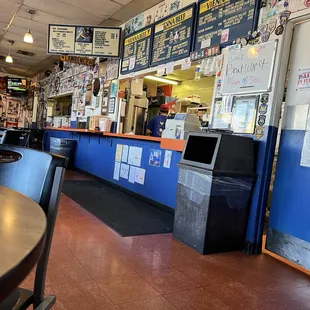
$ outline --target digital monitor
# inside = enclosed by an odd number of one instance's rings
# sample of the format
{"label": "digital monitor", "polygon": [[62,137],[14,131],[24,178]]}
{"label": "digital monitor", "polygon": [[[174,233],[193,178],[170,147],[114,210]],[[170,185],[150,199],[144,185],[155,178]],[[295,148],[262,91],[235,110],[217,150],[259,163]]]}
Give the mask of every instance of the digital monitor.
{"label": "digital monitor", "polygon": [[21,92],[26,91],[27,82],[26,79],[18,78],[12,78],[8,77],[7,80],[7,88],[8,92],[14,91],[19,92],[19,91]]}

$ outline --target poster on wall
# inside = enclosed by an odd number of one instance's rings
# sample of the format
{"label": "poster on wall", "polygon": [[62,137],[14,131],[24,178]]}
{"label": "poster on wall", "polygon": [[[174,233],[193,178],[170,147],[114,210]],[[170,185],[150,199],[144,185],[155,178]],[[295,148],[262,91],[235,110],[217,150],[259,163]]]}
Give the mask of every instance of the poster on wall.
{"label": "poster on wall", "polygon": [[297,82],[297,86],[296,90],[310,90],[310,67],[306,67],[308,68],[299,69]]}
{"label": "poster on wall", "polygon": [[225,106],[225,101],[227,101],[228,100],[224,98],[229,96],[225,96],[222,98],[215,99],[212,119],[211,128],[216,129],[221,129],[226,130],[230,129],[231,120],[232,116],[231,110],[232,108],[231,106],[227,108]]}
{"label": "poster on wall", "polygon": [[152,149],[150,150],[149,161],[149,165],[155,167],[160,167],[161,161],[161,155],[162,151],[160,150]]}
{"label": "poster on wall", "polygon": [[48,54],[58,54],[62,55],[64,54],[88,56],[99,57],[120,57],[120,50],[121,28],[115,27],[104,27],[82,26],[63,25],[53,24],[49,24],[48,33]]}
{"label": "poster on wall", "polygon": [[19,116],[20,105],[19,101],[14,100],[10,99],[7,99],[7,109],[6,114],[7,118],[18,118]]}
{"label": "poster on wall", "polygon": [[189,56],[191,49],[192,39],[195,17],[195,3],[181,10],[176,13],[165,18],[155,23],[152,50],[151,65],[154,66],[185,58]]}
{"label": "poster on wall", "polygon": [[121,73],[124,74],[137,71],[148,68],[149,64],[151,47],[151,43],[153,31],[153,27],[150,26],[130,36],[124,38],[123,57],[121,63]]}
{"label": "poster on wall", "polygon": [[198,51],[204,48],[221,44],[231,43],[238,38],[247,37],[253,32],[257,25],[259,13],[259,5],[260,1],[256,0],[219,0],[221,1],[204,0],[199,3],[198,8],[197,26],[194,46],[194,50]]}

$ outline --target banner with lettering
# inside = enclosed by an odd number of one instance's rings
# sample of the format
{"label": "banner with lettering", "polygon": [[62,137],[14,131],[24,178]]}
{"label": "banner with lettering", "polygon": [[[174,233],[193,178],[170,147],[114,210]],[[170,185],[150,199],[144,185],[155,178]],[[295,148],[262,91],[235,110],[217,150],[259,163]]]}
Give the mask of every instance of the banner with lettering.
{"label": "banner with lettering", "polygon": [[153,43],[152,49],[151,66],[155,66],[188,57],[191,51],[193,30],[194,26],[196,5],[193,4],[155,23]]}
{"label": "banner with lettering", "polygon": [[196,34],[195,38],[194,49],[195,51],[221,44],[226,44],[231,43],[238,38],[249,37],[254,30],[256,28],[259,14],[259,0],[205,0],[200,2],[198,6]]}
{"label": "banner with lettering", "polygon": [[124,38],[123,55],[121,65],[121,73],[125,74],[145,69],[149,67],[151,47],[152,38],[153,34],[153,26],[149,26],[133,34]]}
{"label": "banner with lettering", "polygon": [[120,56],[120,50],[121,28],[115,27],[104,27],[82,26],[63,25],[53,24],[49,24],[48,33],[48,54],[71,55],[89,56],[98,57],[109,57],[111,58]]}

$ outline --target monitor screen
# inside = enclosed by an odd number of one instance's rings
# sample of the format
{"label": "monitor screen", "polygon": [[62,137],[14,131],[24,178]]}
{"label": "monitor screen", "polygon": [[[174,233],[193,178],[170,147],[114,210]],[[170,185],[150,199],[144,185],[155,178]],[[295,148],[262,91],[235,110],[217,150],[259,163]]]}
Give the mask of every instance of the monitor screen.
{"label": "monitor screen", "polygon": [[210,165],[212,161],[215,151],[218,139],[218,137],[212,137],[204,136],[196,135],[198,136],[193,135],[189,135],[185,151],[183,157],[184,160]]}
{"label": "monitor screen", "polygon": [[16,78],[12,78],[8,77],[7,82],[7,89],[13,91],[26,91],[26,83],[27,85],[26,79]]}

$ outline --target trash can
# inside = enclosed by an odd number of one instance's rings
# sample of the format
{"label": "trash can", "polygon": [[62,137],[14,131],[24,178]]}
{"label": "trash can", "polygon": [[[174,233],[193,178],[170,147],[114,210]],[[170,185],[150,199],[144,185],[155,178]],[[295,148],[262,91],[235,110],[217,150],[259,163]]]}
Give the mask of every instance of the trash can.
{"label": "trash can", "polygon": [[76,140],[70,139],[64,139],[52,137],[50,137],[50,153],[60,155],[68,158],[69,162],[68,164],[68,168],[72,168],[73,166],[74,155],[76,146]]}
{"label": "trash can", "polygon": [[206,254],[242,250],[244,246],[245,236],[247,226],[250,200],[253,186],[256,178],[255,171],[255,143],[252,138],[227,134],[207,133],[189,133],[179,166],[177,197],[173,234],[175,238],[195,249],[202,254]]}

